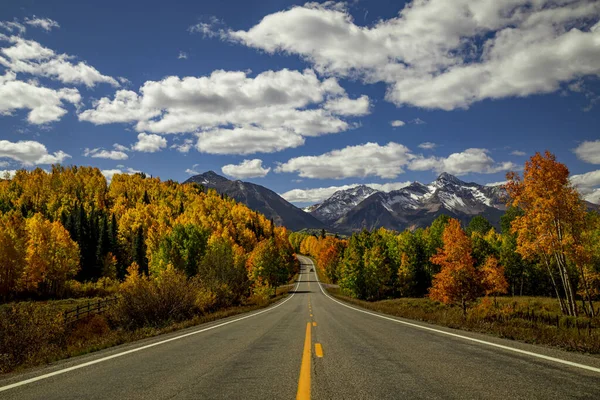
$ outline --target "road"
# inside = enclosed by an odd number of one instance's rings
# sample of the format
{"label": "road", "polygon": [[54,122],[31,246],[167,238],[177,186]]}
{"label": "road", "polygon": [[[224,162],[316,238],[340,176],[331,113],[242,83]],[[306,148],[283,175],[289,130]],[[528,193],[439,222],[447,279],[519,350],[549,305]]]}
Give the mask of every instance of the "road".
{"label": "road", "polygon": [[386,317],[350,307],[327,296],[320,287],[310,259],[300,257],[303,265],[295,291],[284,300],[264,310],[230,318],[61,362],[51,366],[0,380],[0,399],[202,399],[290,399],[297,398],[330,399],[585,399],[600,398],[600,359],[425,324],[403,319]]}

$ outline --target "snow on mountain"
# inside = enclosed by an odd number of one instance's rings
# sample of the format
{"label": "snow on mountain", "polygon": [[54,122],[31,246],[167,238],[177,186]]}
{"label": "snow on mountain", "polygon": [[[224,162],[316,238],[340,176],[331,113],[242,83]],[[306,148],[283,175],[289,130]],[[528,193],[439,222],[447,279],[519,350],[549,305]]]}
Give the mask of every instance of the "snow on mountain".
{"label": "snow on mountain", "polygon": [[354,207],[373,194],[379,192],[365,185],[361,185],[356,187],[344,190],[338,190],[329,198],[321,203],[316,204],[305,208],[304,210],[308,212],[326,224],[332,224]]}
{"label": "snow on mountain", "polygon": [[488,186],[464,182],[458,178],[447,173],[442,173],[435,181],[427,185],[416,182],[401,189],[389,192],[380,192],[366,186],[361,186],[347,190],[340,190],[323,202],[304,209],[312,215],[337,229],[349,231],[365,228],[371,229],[381,226],[403,229],[409,226],[423,226],[428,224],[440,214],[446,214],[467,221],[475,215],[482,214],[491,219],[492,223],[497,224],[505,207],[502,199],[503,191],[502,187]]}

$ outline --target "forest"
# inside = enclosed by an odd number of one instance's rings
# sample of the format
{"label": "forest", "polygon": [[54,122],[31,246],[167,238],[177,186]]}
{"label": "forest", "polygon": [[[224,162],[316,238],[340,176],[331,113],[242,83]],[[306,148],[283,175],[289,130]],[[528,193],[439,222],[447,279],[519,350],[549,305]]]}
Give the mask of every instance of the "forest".
{"label": "forest", "polygon": [[[36,363],[44,352],[59,353],[69,347],[69,338],[80,336],[64,323],[64,315],[51,305],[65,298],[114,297],[118,301],[109,314],[95,320],[105,333],[149,327],[159,327],[232,307],[269,301],[278,286],[289,282],[299,269],[285,228],[274,226],[273,222],[243,205],[196,184],[181,184],[149,177],[141,173],[115,175],[109,185],[99,169],[90,167],[64,167],[55,165],[49,173],[39,168],[32,171],[19,170],[12,179],[0,180],[0,304],[0,337],[0,373],[26,362]],[[93,329],[84,335],[96,341],[100,335]],[[113,342],[125,339],[113,335]],[[50,351],[54,345],[61,351]]]}
{"label": "forest", "polygon": [[423,297],[460,308],[464,315],[483,297],[512,296],[541,296],[554,297],[563,315],[594,317],[599,313],[596,303],[600,298],[600,217],[596,212],[588,212],[579,192],[569,183],[569,170],[550,153],[536,154],[526,163],[522,177],[515,173],[508,173],[506,188],[507,210],[501,221],[501,228],[499,232],[483,217],[475,216],[466,227],[456,220],[442,214],[428,227],[397,232],[381,229],[356,233],[347,239],[321,234],[292,233],[289,240],[295,251],[313,257],[324,280],[339,285],[341,293],[352,298],[371,301],[408,297]]}

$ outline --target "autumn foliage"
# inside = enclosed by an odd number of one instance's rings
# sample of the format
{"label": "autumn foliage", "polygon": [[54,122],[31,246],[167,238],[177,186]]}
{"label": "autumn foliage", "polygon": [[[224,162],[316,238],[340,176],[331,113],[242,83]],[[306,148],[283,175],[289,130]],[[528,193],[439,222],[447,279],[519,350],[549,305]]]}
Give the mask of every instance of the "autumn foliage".
{"label": "autumn foliage", "polygon": [[[64,167],[56,165],[49,173],[39,169],[31,171],[20,170],[11,180],[0,179],[0,297],[5,300],[27,297],[54,298],[72,294],[73,289],[99,284],[103,287],[114,287],[113,282],[131,278],[131,265],[135,265],[141,279],[160,282],[162,274],[182,273],[186,280],[196,279],[201,290],[216,298],[219,306],[238,303],[248,296],[255,285],[277,285],[291,278],[296,267],[285,229],[274,225],[263,216],[234,201],[196,184],[183,185],[150,177],[140,173],[115,175],[109,186],[99,169],[88,167]],[[247,261],[260,243],[268,244],[268,253],[277,255],[267,278],[255,272]]]}
{"label": "autumn foliage", "polygon": [[561,307],[566,314],[576,316],[578,312],[575,282],[579,282],[585,306],[584,311],[590,315],[594,315],[591,292],[592,288],[589,281],[592,253],[586,246],[585,239],[587,230],[585,206],[579,194],[569,181],[569,169],[563,164],[558,162],[553,154],[547,152],[543,154],[537,153],[526,163],[522,178],[516,173],[507,174],[509,181],[506,186],[510,201],[510,205],[523,211],[511,224],[512,232],[517,235],[517,251],[524,259],[539,260],[544,266],[550,278]]}

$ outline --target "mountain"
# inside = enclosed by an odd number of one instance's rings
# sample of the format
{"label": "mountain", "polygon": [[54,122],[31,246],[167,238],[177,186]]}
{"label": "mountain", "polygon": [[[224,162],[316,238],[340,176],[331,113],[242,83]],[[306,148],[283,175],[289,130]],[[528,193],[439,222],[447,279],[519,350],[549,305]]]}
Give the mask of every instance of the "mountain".
{"label": "mountain", "polygon": [[378,191],[364,185],[345,190],[338,190],[329,198],[321,203],[316,204],[306,208],[304,210],[323,222],[330,225],[339,219],[364,200]]}
{"label": "mountain", "polygon": [[[374,190],[354,206],[348,199],[354,198],[354,188],[348,193],[336,193],[311,211],[312,215],[331,225],[334,229],[345,232],[382,227],[398,230],[409,228],[427,226],[440,215],[444,214],[468,223],[474,215],[484,215],[494,226],[499,226],[499,221],[505,210],[503,198],[504,190],[500,187],[490,187],[472,183],[467,183],[447,173],[442,173],[435,181],[428,185],[415,182],[404,188],[386,193]],[[324,213],[321,209],[324,204],[332,212]]]}
{"label": "mountain", "polygon": [[309,228],[318,229],[327,228],[325,224],[316,218],[300,209],[285,200],[276,193],[260,185],[255,184],[238,180],[233,181],[219,175],[212,171],[190,177],[185,183],[195,182],[208,188],[212,188],[221,194],[225,194],[239,202],[245,204],[251,209],[261,213],[268,218],[272,218],[275,224],[287,227],[289,229],[294,231]]}

